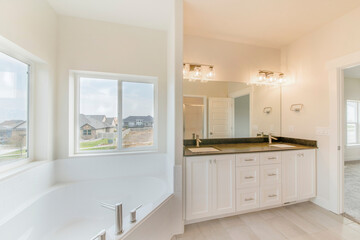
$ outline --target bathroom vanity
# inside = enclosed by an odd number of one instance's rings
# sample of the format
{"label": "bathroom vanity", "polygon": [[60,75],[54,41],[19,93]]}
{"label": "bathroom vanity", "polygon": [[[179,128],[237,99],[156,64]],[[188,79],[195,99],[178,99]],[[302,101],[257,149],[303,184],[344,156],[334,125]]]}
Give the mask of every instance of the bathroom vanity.
{"label": "bathroom vanity", "polygon": [[185,194],[186,222],[191,223],[221,217],[261,210],[309,200],[316,196],[316,142],[312,141],[284,138],[280,138],[281,143],[276,142],[269,145],[264,138],[251,138],[247,139],[207,139],[201,147],[197,149],[192,140],[185,140],[184,155],[186,168],[185,177]]}

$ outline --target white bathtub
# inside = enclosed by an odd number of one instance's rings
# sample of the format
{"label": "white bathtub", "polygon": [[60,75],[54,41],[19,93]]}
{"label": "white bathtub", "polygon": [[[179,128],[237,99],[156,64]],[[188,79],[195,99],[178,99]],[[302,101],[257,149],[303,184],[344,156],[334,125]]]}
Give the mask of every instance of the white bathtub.
{"label": "white bathtub", "polygon": [[120,237],[114,238],[109,234],[107,239],[122,239],[135,228],[136,224],[129,224],[129,219],[128,215],[130,210],[141,204],[144,206],[138,211],[138,223],[143,220],[166,199],[170,196],[166,182],[160,178],[150,177],[125,177],[109,179],[77,182],[64,185],[56,185],[52,187],[44,193],[31,200],[26,204],[10,215],[5,217],[1,215],[0,228],[0,233],[1,239],[8,240],[89,240],[102,229],[107,229],[110,234],[114,221],[114,213],[111,211],[100,206],[99,202],[111,203],[122,202],[125,220],[124,225],[126,232]]}

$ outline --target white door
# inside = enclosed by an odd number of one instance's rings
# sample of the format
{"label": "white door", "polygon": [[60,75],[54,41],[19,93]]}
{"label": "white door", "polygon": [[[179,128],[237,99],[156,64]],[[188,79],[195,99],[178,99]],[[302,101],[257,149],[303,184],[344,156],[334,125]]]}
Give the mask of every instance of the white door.
{"label": "white door", "polygon": [[208,124],[209,128],[208,133],[209,138],[224,138],[233,137],[233,129],[234,107],[234,100],[231,98],[209,98]]}
{"label": "white door", "polygon": [[282,153],[282,201],[284,204],[296,201],[298,200],[298,176],[297,157],[298,151],[285,151],[283,152]]}
{"label": "white door", "polygon": [[186,158],[186,219],[188,220],[205,217],[209,216],[211,212],[211,177],[210,160],[208,156],[202,156],[200,157],[192,157]]}
{"label": "white door", "polygon": [[212,186],[213,192],[213,215],[229,213],[235,212],[235,188],[236,190],[235,183],[235,155],[222,155],[214,156],[212,161],[213,175],[212,180],[213,188]]}
{"label": "white door", "polygon": [[298,172],[299,200],[307,199],[312,198],[316,196],[316,161],[315,150],[302,150],[304,151],[300,151],[297,153],[298,165]]}

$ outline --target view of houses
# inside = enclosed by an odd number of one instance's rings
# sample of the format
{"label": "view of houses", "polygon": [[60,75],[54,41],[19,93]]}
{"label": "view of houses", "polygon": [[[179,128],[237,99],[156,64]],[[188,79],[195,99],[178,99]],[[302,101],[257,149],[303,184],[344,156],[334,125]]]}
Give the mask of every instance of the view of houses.
{"label": "view of houses", "polygon": [[[107,117],[104,115],[89,115],[79,114],[80,138],[80,150],[101,150],[116,149],[118,144],[118,119],[115,117]],[[9,120],[0,123],[0,160],[5,159],[24,158],[27,153],[26,135],[27,133],[27,122],[23,120]],[[123,118],[122,139],[122,147],[125,148],[141,146],[151,146],[153,143],[153,116],[130,116],[124,119]]]}
{"label": "view of houses", "polygon": [[26,154],[26,142],[27,126],[27,122],[23,120],[11,120],[5,121],[0,123],[0,160],[5,159],[23,158]]}
{"label": "view of houses", "polygon": [[[107,117],[104,115],[88,115],[80,114],[79,120],[80,132],[80,150],[101,150],[116,149],[118,142],[118,119],[115,117]],[[124,148],[140,146],[147,146],[153,144],[153,117],[149,116],[130,116],[124,119],[123,118],[122,139],[122,147]]]}

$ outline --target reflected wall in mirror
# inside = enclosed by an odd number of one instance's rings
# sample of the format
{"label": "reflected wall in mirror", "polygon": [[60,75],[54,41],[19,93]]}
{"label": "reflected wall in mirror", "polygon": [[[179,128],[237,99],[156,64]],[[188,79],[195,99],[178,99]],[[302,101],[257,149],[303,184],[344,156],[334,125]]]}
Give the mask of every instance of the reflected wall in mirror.
{"label": "reflected wall in mirror", "polygon": [[184,79],[183,86],[184,139],[195,139],[197,134],[201,138],[232,138],[255,137],[262,134],[266,135],[270,133],[274,135],[280,135],[280,115],[280,95],[281,87],[259,86],[247,85],[246,83],[236,82],[210,81],[206,82],[190,82]]}

